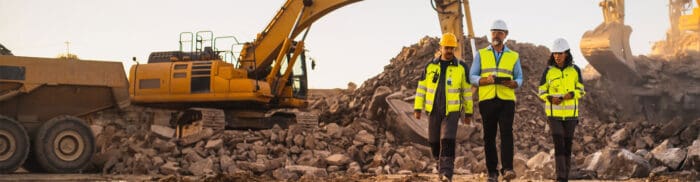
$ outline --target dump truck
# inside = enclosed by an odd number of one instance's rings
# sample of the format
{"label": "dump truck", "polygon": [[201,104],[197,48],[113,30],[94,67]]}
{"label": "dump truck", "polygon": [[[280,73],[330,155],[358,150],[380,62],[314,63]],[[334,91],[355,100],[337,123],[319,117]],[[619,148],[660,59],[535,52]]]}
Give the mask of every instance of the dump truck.
{"label": "dump truck", "polygon": [[81,172],[91,161],[95,150],[95,139],[91,129],[83,117],[95,112],[111,108],[122,108],[129,105],[128,82],[121,62],[88,61],[53,58],[41,58],[0,55],[0,173],[11,173],[23,165],[25,169],[35,172],[66,173]]}

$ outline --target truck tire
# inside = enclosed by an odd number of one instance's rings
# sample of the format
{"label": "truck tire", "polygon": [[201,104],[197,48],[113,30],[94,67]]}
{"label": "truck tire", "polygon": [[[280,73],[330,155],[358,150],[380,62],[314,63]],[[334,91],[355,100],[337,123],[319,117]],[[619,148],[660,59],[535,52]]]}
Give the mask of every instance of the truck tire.
{"label": "truck tire", "polygon": [[91,129],[87,126],[83,120],[72,116],[59,116],[49,120],[41,126],[37,132],[33,145],[33,153],[37,163],[47,172],[52,173],[73,173],[80,172],[90,163],[95,151],[95,140]]}
{"label": "truck tire", "polygon": [[11,173],[17,170],[23,163],[27,158],[29,151],[30,141],[26,131],[23,126],[16,121],[10,118],[0,115],[0,174]]}

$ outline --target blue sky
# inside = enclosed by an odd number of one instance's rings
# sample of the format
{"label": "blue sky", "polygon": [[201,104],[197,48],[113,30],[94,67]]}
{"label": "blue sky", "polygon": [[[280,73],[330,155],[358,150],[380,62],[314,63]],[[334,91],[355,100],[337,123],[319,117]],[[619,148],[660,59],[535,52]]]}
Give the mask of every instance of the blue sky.
{"label": "blue sky", "polygon": [[[32,0],[0,0],[0,43],[11,49],[16,56],[54,57],[66,51],[65,41],[70,41],[71,52],[83,59],[121,61],[127,69],[132,65],[131,56],[135,57],[144,64],[150,51],[178,50],[178,33],[188,31],[211,30],[217,35],[235,35],[240,41],[251,41],[268,23],[284,1],[278,0],[243,1],[239,0],[221,1],[205,0],[195,1],[173,0],[125,0],[115,1],[59,0],[44,1]],[[313,25],[306,43],[310,56],[317,60],[317,69],[310,73],[310,88],[345,88],[350,81],[360,84],[365,80],[381,72],[383,68],[402,48],[415,43],[424,36],[440,36],[438,17],[432,9],[428,0],[365,0],[337,10],[322,18]],[[492,21],[496,19],[504,19],[511,30],[508,39],[548,46],[556,37],[564,37],[570,42],[578,65],[587,64],[579,52],[578,46],[581,35],[586,31],[594,28],[604,20],[597,0],[471,0],[471,6],[476,35],[481,36],[486,34]],[[634,29],[630,39],[633,55],[648,54],[653,42],[664,39],[665,33],[669,26],[667,0],[637,0],[626,2],[626,23]]]}

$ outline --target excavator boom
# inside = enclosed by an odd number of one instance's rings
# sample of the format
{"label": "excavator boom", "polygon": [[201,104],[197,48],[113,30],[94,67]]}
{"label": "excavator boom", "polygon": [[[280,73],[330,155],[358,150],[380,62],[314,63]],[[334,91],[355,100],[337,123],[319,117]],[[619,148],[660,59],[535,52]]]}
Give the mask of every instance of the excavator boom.
{"label": "excavator boom", "polygon": [[280,9],[262,32],[257,35],[256,39],[252,42],[244,45],[240,55],[241,68],[252,70],[257,73],[270,67],[283,44],[286,39],[293,39],[305,30],[310,27],[312,23],[329,13],[339,8],[343,7],[352,3],[358,2],[361,0],[288,0]]}

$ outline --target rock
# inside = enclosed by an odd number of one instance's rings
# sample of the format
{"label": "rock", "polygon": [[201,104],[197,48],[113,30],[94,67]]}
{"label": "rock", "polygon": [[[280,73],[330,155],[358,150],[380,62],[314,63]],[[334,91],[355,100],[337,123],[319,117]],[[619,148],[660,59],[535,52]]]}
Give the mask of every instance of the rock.
{"label": "rock", "polygon": [[696,171],[700,171],[700,139],[695,139],[697,140],[693,141],[692,145],[687,148],[687,156],[684,167],[686,169],[693,169]]}
{"label": "rock", "polygon": [[153,124],[158,125],[165,126],[169,126],[170,124],[171,116],[171,112],[154,112],[153,115]]}
{"label": "rock", "polygon": [[243,169],[251,171],[258,174],[265,172],[269,169],[268,168],[265,164],[265,163],[261,161],[257,162],[251,162],[243,161],[237,163],[240,168]]}
{"label": "rock", "polygon": [[594,138],[594,137],[587,135],[583,137],[584,144],[585,143],[590,143]]}
{"label": "rock", "polygon": [[235,164],[233,160],[230,156],[226,155],[223,155],[219,157],[219,164],[221,171],[225,171],[224,172],[228,171],[228,168],[233,165]]}
{"label": "rock", "polygon": [[695,140],[699,136],[698,133],[698,132],[700,125],[690,125],[687,127],[680,133],[680,137],[681,141],[690,143],[690,142]]}
{"label": "rock", "polygon": [[686,159],[686,154],[688,153],[684,150],[686,149],[676,148],[670,148],[659,154],[654,154],[654,157],[662,162],[668,167],[672,170],[680,169],[679,168],[682,162]]}
{"label": "rock", "polygon": [[349,163],[350,162],[350,158],[343,154],[334,154],[325,158],[326,163],[327,163],[330,165],[342,166]]}
{"label": "rock", "polygon": [[517,175],[518,174],[525,174],[525,172],[528,168],[527,163],[528,163],[528,159],[523,154],[519,153],[518,152],[515,156],[514,154],[513,164],[513,168]]}
{"label": "rock", "polygon": [[159,168],[161,173],[167,175],[172,175],[177,174],[179,173],[180,167],[177,167],[177,163],[168,161],[168,162],[163,165]]}
{"label": "rock", "polygon": [[300,177],[295,173],[290,171],[285,168],[278,168],[272,172],[272,176],[276,179],[282,181],[295,181]]}
{"label": "rock", "polygon": [[677,135],[685,128],[686,124],[681,118],[677,117],[672,120],[665,125],[660,129],[658,133],[660,138],[666,138]]}
{"label": "rock", "polygon": [[409,170],[400,170],[399,169],[398,174],[404,175],[408,175],[413,174],[413,171]]}
{"label": "rock", "polygon": [[287,169],[287,170],[303,174],[304,175],[309,175],[313,177],[314,178],[321,178],[329,176],[324,168],[319,168],[310,166],[294,165],[288,165],[284,168]]}
{"label": "rock", "polygon": [[362,171],[360,165],[356,162],[351,162],[348,166],[348,170],[347,168],[346,173],[351,175],[354,174],[358,174],[362,173]]}
{"label": "rock", "polygon": [[386,110],[387,106],[385,99],[392,92],[391,88],[390,88],[386,86],[381,86],[376,89],[375,90],[370,102],[367,110],[365,116],[370,119],[377,119],[380,113],[378,113],[380,109]]}
{"label": "rock", "polygon": [[180,144],[184,146],[187,146],[198,142],[204,139],[208,139],[210,137],[214,134],[214,131],[210,128],[205,128],[199,132],[198,133],[187,136],[180,139]]}
{"label": "rock", "polygon": [[670,148],[673,146],[669,144],[669,140],[666,140],[663,142],[658,146],[654,148],[651,152],[654,158],[660,161],[672,170],[675,170],[679,168],[681,163],[686,159],[686,155],[687,153],[688,152],[683,149],[679,148]]}
{"label": "rock", "polygon": [[668,149],[674,147],[670,144],[669,140],[664,140],[661,144],[657,145],[654,149],[652,149],[651,153],[654,154],[659,154],[659,155],[666,151]]}
{"label": "rock", "polygon": [[156,148],[160,153],[164,153],[171,152],[176,148],[176,144],[172,142],[169,142],[156,138],[153,143],[152,146],[155,150]]}
{"label": "rock", "polygon": [[187,150],[183,150],[184,158],[186,161],[192,163],[203,160],[204,158],[199,154],[195,151],[191,149],[185,149]]}
{"label": "rock", "polygon": [[152,133],[156,134],[157,136],[162,137],[166,139],[169,139],[173,137],[175,133],[175,130],[169,127],[157,125],[151,125],[150,129]]}
{"label": "rock", "polygon": [[619,145],[620,146],[624,144],[627,140],[629,137],[630,133],[628,129],[626,128],[622,128],[614,133],[611,137],[611,141],[615,144]]}
{"label": "rock", "polygon": [[293,139],[294,144],[300,146],[302,146],[304,143],[304,136],[300,134],[296,135],[295,135]]}
{"label": "rock", "polygon": [[91,130],[93,134],[94,137],[95,135],[95,137],[100,135],[101,134],[103,130],[103,126],[99,125],[93,125],[95,124],[91,125],[90,126]]}
{"label": "rock", "polygon": [[365,130],[361,130],[355,137],[353,143],[357,145],[358,144],[363,144],[374,145],[375,140],[375,136],[370,134]]}
{"label": "rock", "polygon": [[316,147],[316,138],[315,140],[314,135],[307,135],[304,140],[305,141],[304,143],[304,147],[308,149],[315,149]]}
{"label": "rock", "polygon": [[203,176],[207,174],[211,174],[214,172],[213,167],[214,169],[214,164],[212,160],[213,159],[208,158],[206,159],[197,161],[189,166],[188,169],[193,175],[198,176]]}
{"label": "rock", "polygon": [[597,152],[586,157],[584,164],[586,170],[596,171],[598,178],[605,179],[622,180],[632,178],[640,178],[647,177],[651,171],[651,167],[647,160],[625,149],[606,148],[606,149]]}
{"label": "rock", "polygon": [[223,140],[221,139],[214,139],[216,140],[211,140],[207,141],[207,142],[204,148],[206,148],[205,149],[216,150],[222,147],[223,145]]}
{"label": "rock", "polygon": [[335,123],[331,123],[325,126],[326,129],[326,133],[331,137],[336,139],[341,137],[342,135],[342,131],[340,127]]}
{"label": "rock", "polygon": [[534,156],[527,161],[527,166],[531,169],[536,171],[542,175],[540,176],[546,178],[550,179],[554,178],[555,168],[555,160],[552,154],[543,152],[540,152]]}
{"label": "rock", "polygon": [[668,167],[666,166],[659,166],[657,167],[653,169],[652,169],[650,173],[653,174],[660,174],[668,171]]}
{"label": "rock", "polygon": [[527,161],[527,167],[529,167],[531,169],[541,169],[545,163],[551,160],[553,160],[553,157],[548,153],[543,152],[539,152],[539,153],[532,157]]}

